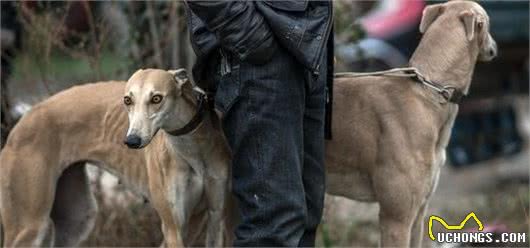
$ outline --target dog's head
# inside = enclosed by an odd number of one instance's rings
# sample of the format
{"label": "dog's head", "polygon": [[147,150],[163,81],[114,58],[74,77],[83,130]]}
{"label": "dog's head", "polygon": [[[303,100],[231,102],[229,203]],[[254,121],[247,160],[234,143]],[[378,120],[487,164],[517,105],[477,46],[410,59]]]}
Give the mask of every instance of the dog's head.
{"label": "dog's head", "polygon": [[182,95],[182,90],[184,85],[189,82],[185,70],[183,69],[168,71],[156,69],[140,69],[133,74],[127,82],[125,89],[125,94],[123,100],[125,106],[128,112],[129,126],[124,142],[128,147],[137,149],[145,147],[157,133],[159,129],[168,127],[174,121],[172,117],[175,110],[175,106],[179,101]]}
{"label": "dog's head", "polygon": [[[425,33],[438,19],[447,18],[445,22],[447,26],[455,23],[464,29],[466,39],[472,47],[478,49],[478,60],[483,61],[489,61],[496,57],[497,53],[497,46],[489,31],[490,26],[489,17],[485,10],[476,2],[470,1],[455,0],[446,3],[430,5],[424,9],[422,19],[420,25],[420,32]],[[447,28],[446,27],[445,32],[455,32],[459,29]],[[451,20],[457,20],[457,22],[451,22]],[[443,35],[448,35],[447,33]]]}

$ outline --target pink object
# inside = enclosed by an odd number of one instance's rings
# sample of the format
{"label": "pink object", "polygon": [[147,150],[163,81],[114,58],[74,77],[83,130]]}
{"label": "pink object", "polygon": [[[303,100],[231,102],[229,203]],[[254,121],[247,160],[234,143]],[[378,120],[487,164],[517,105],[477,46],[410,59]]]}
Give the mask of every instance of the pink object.
{"label": "pink object", "polygon": [[422,14],[425,4],[423,0],[382,0],[379,7],[377,9],[361,19],[361,23],[370,37],[377,38],[384,38],[390,36],[402,30],[418,24],[421,19]]}

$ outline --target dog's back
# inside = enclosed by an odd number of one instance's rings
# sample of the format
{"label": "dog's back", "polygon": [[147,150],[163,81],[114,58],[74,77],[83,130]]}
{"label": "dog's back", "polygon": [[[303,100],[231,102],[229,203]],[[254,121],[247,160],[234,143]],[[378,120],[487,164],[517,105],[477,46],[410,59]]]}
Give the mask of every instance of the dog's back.
{"label": "dog's back", "polygon": [[102,166],[123,179],[126,184],[132,186],[139,193],[147,197],[147,176],[144,157],[142,151],[129,150],[122,142],[127,128],[127,116],[122,103],[122,97],[125,82],[103,82],[74,87],[59,93],[36,105],[22,118],[9,135],[6,145],[0,154],[0,193],[2,200],[0,204],[5,245],[9,246],[50,245],[60,245],[73,246],[86,237],[94,222],[97,208],[89,188],[84,166],[85,162],[90,161]]}
{"label": "dog's back", "polygon": [[[326,161],[328,170],[333,171],[338,168],[333,167],[345,162],[362,170],[375,164],[382,154],[382,147],[406,147],[419,152],[426,149],[434,149],[435,142],[441,125],[444,112],[449,113],[437,101],[441,100],[438,95],[430,91],[420,84],[408,78],[402,78],[379,76],[372,76],[368,77],[342,78],[334,80],[333,124],[332,133],[339,134],[326,144],[327,156]],[[348,156],[337,157],[336,154],[348,154]],[[335,161],[347,158],[351,161]],[[401,149],[391,150],[398,153]]]}
{"label": "dog's back", "polygon": [[[18,148],[27,144],[27,142],[34,142],[36,138],[44,136],[48,138],[56,137],[62,133],[68,132],[70,128],[78,128],[79,121],[83,120],[82,126],[90,125],[94,127],[94,130],[101,126],[101,118],[104,113],[114,105],[119,105],[119,97],[124,86],[124,82],[105,82],[76,86],[58,93],[44,101],[35,105],[18,123],[13,130],[8,140],[6,148]],[[44,127],[48,128],[47,132],[43,132],[38,127]],[[116,102],[116,104],[109,104],[112,102]],[[55,128],[61,128],[61,130],[53,129]]]}

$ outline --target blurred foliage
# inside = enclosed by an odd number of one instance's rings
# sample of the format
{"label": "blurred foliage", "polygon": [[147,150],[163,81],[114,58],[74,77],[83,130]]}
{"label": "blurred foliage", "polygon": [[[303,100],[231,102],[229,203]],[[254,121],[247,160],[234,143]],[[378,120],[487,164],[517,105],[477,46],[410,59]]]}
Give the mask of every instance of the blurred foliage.
{"label": "blurred foliage", "polygon": [[129,56],[133,62],[133,67],[137,68],[141,67],[168,68],[190,67],[192,54],[188,36],[185,14],[182,2],[178,1],[139,1],[133,2],[123,3],[124,13],[130,26],[129,28],[130,40],[130,49]]}
{"label": "blurred foliage", "polygon": [[[22,47],[16,54],[14,77],[11,81],[31,81],[47,84],[46,88],[57,88],[49,85],[59,81],[77,81],[82,82],[115,79],[125,79],[130,73],[139,68],[191,68],[194,58],[189,39],[183,5],[181,1],[140,1],[124,2],[120,1],[100,2],[55,2],[39,1],[34,5],[18,3],[19,17],[23,27]],[[365,36],[364,31],[355,20],[375,4],[371,1],[354,1],[340,0],[334,2],[335,33],[338,41],[355,41]]]}
{"label": "blurred foliage", "polygon": [[[15,70],[10,81],[32,81],[46,84],[47,89],[55,87],[47,85],[62,81],[74,81],[87,82],[88,80],[97,81],[112,79],[124,79],[134,70],[147,67],[162,68],[170,68],[191,67],[193,56],[189,42],[182,1],[111,2],[95,1],[55,2],[39,1],[34,4],[26,3],[17,3],[18,16],[22,26],[22,44],[15,57]],[[53,89],[48,94],[54,93]]]}
{"label": "blurred foliage", "polygon": [[[22,46],[21,53],[29,54],[33,57],[32,64],[28,66],[33,69],[37,69],[41,78],[46,81],[48,77],[51,73],[48,71],[51,64],[50,58],[55,54],[62,54],[73,59],[85,61],[89,64],[91,72],[96,74],[96,78],[101,79],[101,57],[102,51],[109,45],[108,36],[110,31],[105,21],[101,18],[97,18],[94,12],[96,9],[87,2],[67,2],[63,3],[51,2],[44,2],[38,1],[35,6],[27,5],[19,3],[19,19],[23,26]],[[72,16],[80,13],[69,13],[74,10],[79,11],[86,16],[86,24],[89,30],[83,30],[78,27],[70,27],[67,25]]]}
{"label": "blurred foliage", "polygon": [[373,1],[352,1],[340,0],[338,1],[334,1],[334,23],[335,39],[341,43],[345,43],[354,42],[361,39],[365,37],[365,32],[360,24],[357,19],[360,16],[373,6],[377,2]]}
{"label": "blurred foliage", "polygon": [[330,238],[330,236],[327,225],[324,222],[320,227],[321,231],[322,247],[334,247],[333,242]]}

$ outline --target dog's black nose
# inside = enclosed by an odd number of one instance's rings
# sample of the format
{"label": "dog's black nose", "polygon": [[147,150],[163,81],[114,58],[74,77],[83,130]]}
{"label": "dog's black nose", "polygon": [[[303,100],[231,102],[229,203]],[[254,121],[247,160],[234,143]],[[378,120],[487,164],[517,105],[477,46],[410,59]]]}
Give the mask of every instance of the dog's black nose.
{"label": "dog's black nose", "polygon": [[490,57],[494,58],[495,57],[497,56],[497,50],[495,49],[491,49],[489,52]]}
{"label": "dog's black nose", "polygon": [[496,42],[494,42],[492,47],[490,48],[489,55],[493,58],[497,56],[498,50]]}
{"label": "dog's black nose", "polygon": [[141,138],[139,136],[135,135],[128,135],[124,141],[125,144],[130,148],[136,149],[140,148],[141,144]]}

